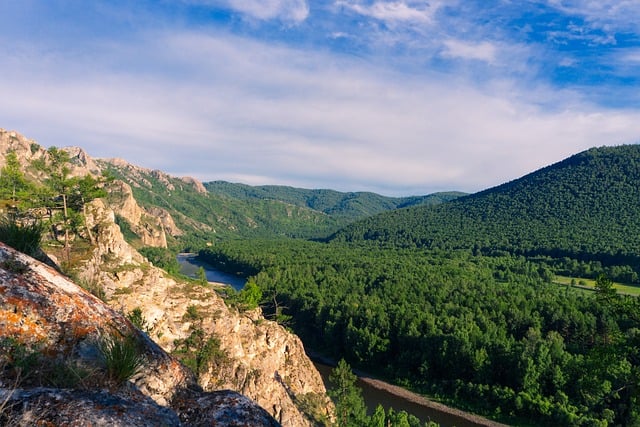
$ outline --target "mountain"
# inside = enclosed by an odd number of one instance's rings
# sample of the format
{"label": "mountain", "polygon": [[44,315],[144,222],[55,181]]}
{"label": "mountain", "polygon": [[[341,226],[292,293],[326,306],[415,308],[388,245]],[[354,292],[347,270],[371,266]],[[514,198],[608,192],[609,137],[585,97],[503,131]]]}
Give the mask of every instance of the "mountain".
{"label": "mountain", "polygon": [[[28,267],[34,262],[6,248],[7,255],[0,253],[0,366],[0,389],[15,382],[6,373],[32,352],[37,357],[70,358],[77,352],[94,351],[85,344],[119,326],[118,333],[132,330],[131,316],[135,315],[146,344],[162,352],[161,360],[170,360],[173,371],[154,365],[130,387],[145,387],[153,391],[147,395],[163,406],[174,397],[175,411],[182,417],[201,419],[184,425],[219,425],[206,415],[224,412],[225,402],[218,391],[229,388],[237,393],[227,395],[237,403],[255,401],[283,426],[325,425],[331,422],[333,409],[320,376],[307,356],[299,338],[276,323],[265,319],[259,309],[241,309],[225,303],[223,290],[163,271],[138,252],[136,247],[156,246],[161,248],[189,232],[213,230],[213,226],[190,218],[176,209],[174,202],[185,203],[186,194],[195,202],[207,199],[205,187],[193,179],[171,177],[161,172],[136,167],[122,161],[93,159],[80,148],[47,149],[17,133],[0,130],[1,209],[10,216],[0,215],[1,240],[15,242],[11,230],[22,229],[18,237],[25,237],[34,224],[48,224],[40,229],[44,238],[40,246],[48,261],[58,272],[50,285],[45,283],[40,264],[34,274]],[[0,390],[0,399],[19,409],[40,402],[72,398],[76,408],[99,407],[106,401],[116,402],[121,396],[103,396],[90,384],[79,380],[81,387],[89,387],[89,394],[62,393],[54,390],[37,394],[33,389],[21,390],[10,398]],[[186,388],[199,387],[209,394],[196,405],[188,398],[175,400],[173,383],[188,369],[178,363],[177,358],[189,366],[195,374]],[[135,193],[164,202],[162,206],[139,202]],[[128,173],[128,182],[114,178],[116,167]],[[4,402],[0,407],[0,424],[14,412],[3,412]],[[168,388],[172,396],[158,395],[152,389]],[[43,292],[27,296],[27,285]],[[117,419],[113,425],[135,425]],[[60,343],[71,346],[59,349],[51,347]],[[245,418],[240,424],[253,425],[250,418]],[[123,234],[128,234],[135,247],[126,241]],[[66,424],[59,417],[52,424]],[[61,321],[54,324],[53,320],[59,313]],[[164,251],[175,260],[174,254]]]}
{"label": "mountain", "polygon": [[[201,425],[233,426],[241,424],[276,426],[281,425],[262,408],[246,397],[231,391],[203,392],[196,383],[193,374],[128,321],[126,317],[83,289],[55,270],[5,245],[0,243],[0,365],[3,369],[0,375],[0,424],[9,426],[28,425],[190,426]],[[115,377],[106,358],[107,350],[100,344],[108,337],[130,337],[144,361],[129,382]]]}
{"label": "mountain", "polygon": [[515,180],[487,190],[432,207],[420,206],[385,213],[359,221],[346,227],[330,238],[335,241],[373,241],[399,247],[447,248],[464,248],[484,252],[505,251],[518,254],[551,256],[596,261],[608,264],[639,265],[640,261],[637,251],[640,242],[640,145],[593,148]]}
{"label": "mountain", "polygon": [[418,205],[435,205],[452,200],[466,194],[459,192],[441,192],[423,196],[399,197],[388,197],[369,192],[340,192],[328,189],[306,189],[275,185],[253,186],[223,181],[213,181],[204,183],[205,188],[212,194],[250,201],[272,200],[315,210],[344,221],[351,221],[395,209]]}

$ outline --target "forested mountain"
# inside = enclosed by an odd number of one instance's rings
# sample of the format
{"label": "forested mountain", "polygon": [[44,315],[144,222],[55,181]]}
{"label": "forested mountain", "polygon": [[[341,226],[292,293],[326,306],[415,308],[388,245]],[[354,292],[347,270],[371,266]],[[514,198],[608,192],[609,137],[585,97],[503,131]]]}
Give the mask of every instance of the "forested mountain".
{"label": "forested mountain", "polygon": [[440,193],[432,195],[403,198],[390,198],[371,193],[342,193],[330,190],[309,190],[277,186],[252,187],[244,184],[235,184],[219,181],[207,183],[203,186],[196,180],[172,177],[160,171],[149,170],[131,165],[121,160],[99,160],[98,164],[111,175],[131,185],[135,200],[145,208],[159,207],[169,212],[180,229],[186,232],[179,240],[183,242],[200,242],[230,237],[273,237],[277,236],[311,238],[322,238],[355,220],[377,213],[393,209],[397,207],[422,203],[433,205],[453,199],[463,193]]}
{"label": "forested mountain", "polygon": [[[394,246],[449,249],[456,248],[472,249],[485,253],[504,251],[517,254],[550,256],[556,258],[567,257],[579,261],[594,261],[609,265],[632,265],[638,271],[640,238],[640,145],[593,148],[508,183],[434,207],[419,206],[381,214],[352,224],[334,235],[332,241],[374,241]],[[637,275],[627,279],[637,281]]]}
{"label": "forested mountain", "polygon": [[266,200],[277,201],[312,209],[343,220],[355,220],[383,212],[400,208],[419,205],[426,205],[431,206],[452,200],[466,194],[459,192],[442,192],[424,196],[398,197],[388,197],[369,192],[340,192],[328,189],[306,189],[275,185],[253,186],[223,181],[211,181],[203,184],[209,193],[249,201],[262,201]]}

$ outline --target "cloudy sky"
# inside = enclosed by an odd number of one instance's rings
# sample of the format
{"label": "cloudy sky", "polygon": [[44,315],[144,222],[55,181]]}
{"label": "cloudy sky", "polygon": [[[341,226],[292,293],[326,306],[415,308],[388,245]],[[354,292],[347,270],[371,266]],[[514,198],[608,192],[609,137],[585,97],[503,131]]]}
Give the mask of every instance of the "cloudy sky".
{"label": "cloudy sky", "polygon": [[349,191],[373,191],[388,195],[424,194],[446,190],[477,191],[511,180],[593,146],[640,143],[640,1],[634,0],[160,0],[3,0],[0,4],[0,127],[17,131],[47,147],[77,145],[96,157],[120,157],[138,165],[206,181],[219,179],[250,184],[278,184]]}

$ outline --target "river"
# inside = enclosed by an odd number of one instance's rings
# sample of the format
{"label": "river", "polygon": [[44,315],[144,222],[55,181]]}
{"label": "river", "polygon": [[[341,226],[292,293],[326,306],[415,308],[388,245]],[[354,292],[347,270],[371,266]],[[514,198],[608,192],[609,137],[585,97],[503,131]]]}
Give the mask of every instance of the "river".
{"label": "river", "polygon": [[[423,397],[396,386],[377,380],[365,377],[360,377],[357,384],[362,390],[363,397],[370,413],[374,411],[379,403],[388,411],[390,407],[397,411],[404,411],[417,417],[423,422],[432,421],[438,423],[443,427],[462,427],[499,426],[500,424],[453,409],[437,403],[429,401]],[[203,266],[208,281],[225,284],[231,286],[237,290],[241,290],[246,283],[246,279],[217,270],[210,265],[198,260],[195,254],[182,253],[176,256],[181,266],[181,273],[191,277],[195,277],[199,268]],[[314,363],[328,388],[328,380],[332,367],[318,362]]]}
{"label": "river", "polygon": [[[405,411],[421,420],[421,422],[432,421],[443,427],[476,427],[481,426],[490,427],[503,425],[484,418],[460,411],[429,400],[419,395],[410,392],[400,387],[367,377],[358,377],[357,385],[362,391],[362,395],[368,410],[369,416],[373,413],[378,404],[382,405],[386,412],[392,407],[395,411]],[[328,379],[333,367],[314,361],[316,368],[320,373],[327,389],[329,386]]]}
{"label": "river", "polygon": [[217,270],[212,266],[200,261],[196,258],[196,254],[188,253],[181,253],[177,255],[177,259],[181,266],[181,273],[187,276],[195,278],[200,267],[204,268],[207,280],[210,282],[215,282],[231,286],[238,291],[242,289],[246,283],[246,279],[241,277],[230,274]]}

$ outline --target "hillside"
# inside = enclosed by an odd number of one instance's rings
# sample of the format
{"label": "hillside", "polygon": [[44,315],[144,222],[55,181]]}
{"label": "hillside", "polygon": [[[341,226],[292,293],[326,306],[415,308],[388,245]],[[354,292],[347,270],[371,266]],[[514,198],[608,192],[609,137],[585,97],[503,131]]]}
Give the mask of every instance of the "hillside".
{"label": "hillside", "polygon": [[182,233],[177,245],[209,241],[227,238],[254,238],[277,237],[318,238],[325,237],[355,220],[400,207],[418,204],[438,204],[452,199],[462,194],[453,192],[403,198],[392,198],[370,193],[342,193],[331,190],[311,190],[277,186],[267,186],[255,187],[218,181],[202,184],[191,178],[176,178],[159,171],[138,167],[119,159],[104,159],[95,161],[102,170],[131,186],[134,198],[145,209],[159,208],[169,213]]}
{"label": "hillside", "polygon": [[205,188],[212,194],[234,198],[247,201],[262,201],[266,200],[277,201],[307,208],[324,213],[343,222],[356,220],[383,212],[400,208],[419,205],[434,205],[446,202],[465,195],[465,193],[457,192],[442,192],[424,196],[398,197],[388,197],[369,192],[340,192],[328,189],[306,189],[275,185],[253,186],[223,181],[213,181],[204,183]]}
{"label": "hillside", "polygon": [[[640,216],[636,215],[640,208],[640,145],[596,148],[585,151],[508,183],[434,207],[419,206],[382,214],[353,223],[330,238],[335,241],[374,241],[400,247],[406,247],[471,249],[485,253],[504,251],[518,254],[567,257],[583,261],[597,261],[607,265],[633,265],[637,273],[640,260],[636,251],[640,244]],[[628,279],[638,280],[636,275]]]}
{"label": "hillside", "polygon": [[[321,377],[305,354],[301,341],[281,326],[264,318],[258,308],[238,307],[223,299],[227,294],[218,287],[162,271],[154,260],[153,264],[124,239],[123,233],[130,234],[135,243],[146,248],[153,246],[174,260],[175,256],[162,248],[168,240],[180,238],[184,224],[200,227],[197,221],[173,220],[172,211],[156,206],[140,206],[134,197],[131,186],[104,173],[103,161],[95,161],[79,148],[59,149],[52,147],[46,150],[38,144],[14,132],[0,130],[0,188],[2,192],[1,240],[43,260],[74,280],[66,288],[80,286],[136,323],[155,344],[191,368],[200,387],[208,391],[232,389],[246,396],[264,408],[283,426],[309,426],[330,422],[332,411]],[[49,333],[49,325],[33,317],[33,308],[2,290],[0,300],[0,367],[13,366],[13,355],[6,362],[6,343],[23,343],[21,334],[36,339]],[[181,186],[186,194],[207,193],[196,180],[172,178],[158,171],[149,171],[119,162],[140,180],[130,181],[133,186],[156,186],[170,195]],[[85,322],[86,309],[70,309],[70,303],[62,298],[58,306],[67,319],[64,326],[73,337],[84,335],[86,328],[69,324],[68,316]],[[40,283],[37,278],[11,257],[0,259],[0,268]],[[20,281],[3,277],[0,284],[12,286],[21,298],[25,293]],[[52,309],[51,291],[36,299],[47,310]],[[95,305],[96,299],[84,291],[75,292]],[[0,386],[14,383],[12,379],[0,374]],[[31,398],[21,392],[16,408]],[[32,334],[32,325],[37,325],[40,336]],[[68,354],[50,353],[52,357],[63,358]],[[6,415],[0,406],[0,425]],[[69,341],[52,335],[56,343]],[[91,402],[102,399],[88,396]],[[215,402],[203,402],[209,407]]]}

